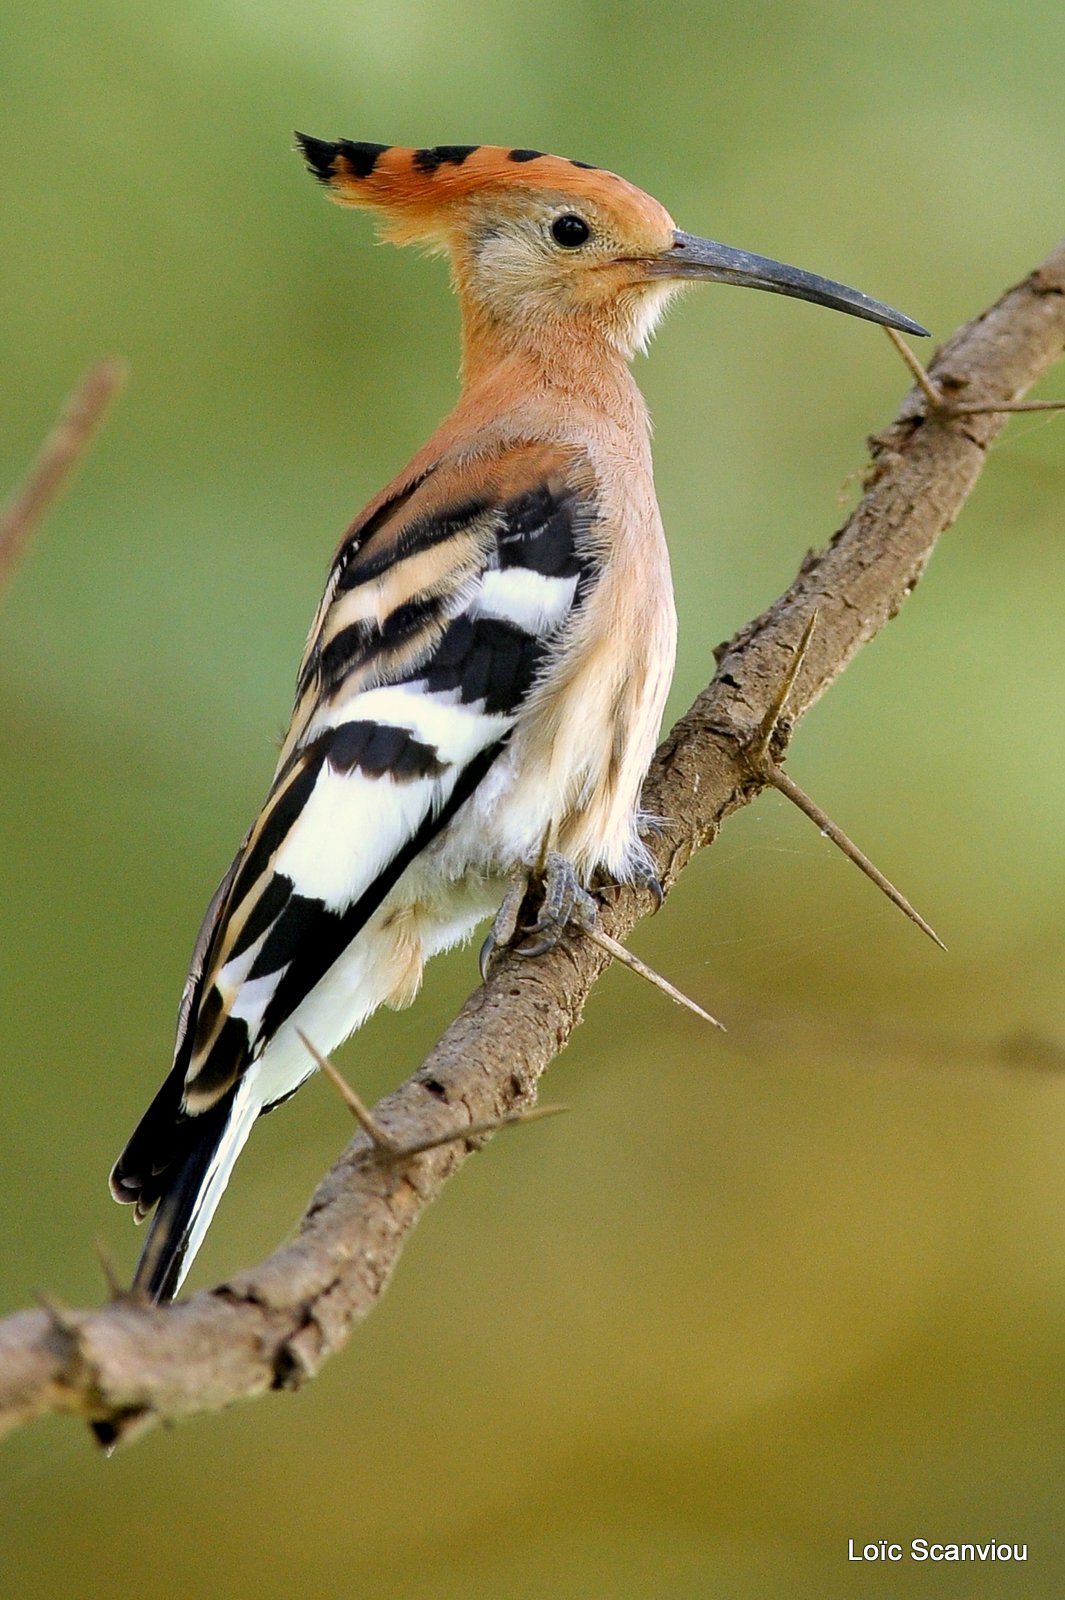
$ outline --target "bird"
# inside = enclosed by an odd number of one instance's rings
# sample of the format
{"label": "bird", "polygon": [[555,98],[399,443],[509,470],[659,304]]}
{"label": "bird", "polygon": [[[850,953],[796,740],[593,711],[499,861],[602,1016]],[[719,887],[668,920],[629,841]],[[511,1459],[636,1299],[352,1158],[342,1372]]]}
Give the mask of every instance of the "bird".
{"label": "bird", "polygon": [[595,916],[595,882],[656,884],[641,830],[640,793],[657,738],[675,660],[676,618],[669,557],[654,487],[648,411],[630,370],[674,296],[697,281],[740,285],[798,298],[915,335],[926,331],[908,318],[846,285],[678,229],[662,203],[612,171],[528,148],[462,144],[417,148],[295,135],[308,169],[334,201],[373,213],[384,238],[448,255],[462,320],[461,392],[452,412],[400,473],[369,502],[339,543],[299,666],[292,717],[265,801],[206,911],[179,1006],[173,1065],[110,1174],[112,1195],[153,1219],[132,1283],[136,1296],[163,1304],[178,1293],[256,1119],[289,1098],[316,1068],[307,1043],[328,1054],[381,1006],[404,1007],[415,998],[425,961],[496,915],[482,953],[486,968],[504,947],[535,956]]}

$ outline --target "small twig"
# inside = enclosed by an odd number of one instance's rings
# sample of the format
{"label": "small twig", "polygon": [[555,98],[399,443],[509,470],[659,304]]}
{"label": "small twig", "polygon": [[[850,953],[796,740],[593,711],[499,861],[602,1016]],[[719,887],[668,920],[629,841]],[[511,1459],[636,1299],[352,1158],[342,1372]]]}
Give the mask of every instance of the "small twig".
{"label": "small twig", "polygon": [[535,1106],[505,1114],[499,1117],[467,1124],[453,1130],[419,1140],[412,1144],[399,1145],[389,1159],[401,1161],[430,1150],[492,1134],[507,1128],[519,1126],[568,1112],[570,1108],[562,1103]]}
{"label": "small twig", "polygon": [[993,415],[1005,413],[1023,413],[1065,410],[1065,401],[1002,402],[997,404],[957,402],[949,399],[935,382],[897,330],[885,326],[884,331],[935,411],[950,416]]}
{"label": "small twig", "polygon": [[563,1113],[570,1108],[557,1104],[533,1107],[509,1113],[497,1118],[466,1124],[456,1129],[421,1139],[412,1144],[404,1144],[394,1138],[377,1119],[327,1055],[322,1054],[300,1030],[296,1030],[299,1038],[349,1110],[369,1137],[379,1158],[391,1162],[399,1162],[426,1151]]}
{"label": "small twig", "polygon": [[757,731],[748,744],[746,754],[752,770],[793,802],[894,904],[944,951],[946,947],[934,930],[907,899],[828,815],[772,758],[770,750],[773,737],[786,713],[788,702],[809,647],[817,620],[815,608],[808,619],[788,667]]}
{"label": "small twig", "polygon": [[581,923],[582,933],[618,961],[649,982],[676,1003],[688,1009],[705,1021],[723,1031],[727,1031],[722,1023],[629,950],[626,946],[613,938],[596,925]]}
{"label": "small twig", "polygon": [[85,452],[112,398],[125,380],[126,368],[120,360],[108,358],[90,369],[67,401],[58,421],[45,441],[23,479],[0,511],[0,593],[6,587],[15,566],[29,544],[44,514]]}

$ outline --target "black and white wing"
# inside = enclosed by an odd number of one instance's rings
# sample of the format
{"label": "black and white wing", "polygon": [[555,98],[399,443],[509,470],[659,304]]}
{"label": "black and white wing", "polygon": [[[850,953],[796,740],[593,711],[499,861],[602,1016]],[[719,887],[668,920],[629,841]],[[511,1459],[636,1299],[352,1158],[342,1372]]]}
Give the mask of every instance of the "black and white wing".
{"label": "black and white wing", "polygon": [[[463,464],[443,463],[383,498],[356,524],[337,554],[301,665],[294,714],[268,799],[207,911],[182,1001],[173,1068],[112,1172],[112,1192],[143,1215],[160,1201],[136,1282],[156,1299],[176,1292],[256,1115],[293,1092],[312,1066],[304,1052],[279,1070],[262,1065],[279,1033],[315,992],[404,873],[472,797],[501,752],[553,648],[598,575],[594,476],[581,454],[569,448],[532,442]],[[356,1008],[336,1036],[343,1037],[367,1012]]]}

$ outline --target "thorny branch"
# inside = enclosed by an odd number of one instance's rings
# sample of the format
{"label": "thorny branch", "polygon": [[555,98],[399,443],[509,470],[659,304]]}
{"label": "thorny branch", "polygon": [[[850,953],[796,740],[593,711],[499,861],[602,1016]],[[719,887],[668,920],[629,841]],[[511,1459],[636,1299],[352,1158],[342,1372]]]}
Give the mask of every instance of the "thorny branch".
{"label": "thorny branch", "polygon": [[[788,699],[788,722],[774,726],[768,755],[778,766],[792,726],[899,608],[919,580],[939,536],[950,526],[981,471],[989,446],[1007,420],[1004,413],[1065,351],[1065,241],[1031,275],[948,341],[929,368],[931,391],[914,388],[891,426],[872,441],[873,459],[862,501],[825,550],[807,557],[790,589],[718,651],[716,676],[660,747],[644,791],[645,808],[669,822],[651,843],[667,893],[696,850],[712,842],[725,819],[766,785],[749,758],[813,609],[819,617]],[[0,1429],[49,1411],[86,1419],[105,1445],[127,1440],[148,1426],[205,1412],[310,1379],[378,1301],[414,1222],[476,1144],[455,1141],[400,1163],[385,1161],[362,1131],[317,1188],[296,1239],[253,1269],[167,1309],[150,1309],[119,1297],[100,1311],[74,1311],[52,1302],[0,1322]],[[534,963],[506,957],[469,1000],[415,1075],[376,1107],[375,1120],[404,1148],[465,1125],[501,1118],[532,1102],[539,1078],[578,1022],[590,988],[611,958],[599,944],[579,936]],[[603,910],[603,932],[620,941],[653,905],[649,889],[613,892]]]}

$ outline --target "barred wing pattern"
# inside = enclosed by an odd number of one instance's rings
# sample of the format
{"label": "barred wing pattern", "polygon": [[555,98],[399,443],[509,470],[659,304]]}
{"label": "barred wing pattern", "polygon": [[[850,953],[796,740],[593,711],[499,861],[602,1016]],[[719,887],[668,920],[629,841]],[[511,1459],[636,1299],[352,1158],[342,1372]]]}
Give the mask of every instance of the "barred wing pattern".
{"label": "barred wing pattern", "polygon": [[[383,498],[355,526],[338,551],[301,665],[293,718],[268,800],[207,911],[180,1011],[174,1066],[112,1173],[112,1191],[143,1214],[161,1200],[137,1278],[150,1294],[172,1294],[188,1266],[255,1117],[295,1091],[312,1063],[293,1043],[294,1027],[313,1015],[308,1006],[332,985],[360,931],[483,781],[505,744],[533,688],[565,645],[567,626],[599,575],[594,478],[583,457],[571,448],[529,442],[466,465],[443,463]],[[339,1019],[334,1005],[315,1042],[329,1050],[390,994],[365,982]]]}

